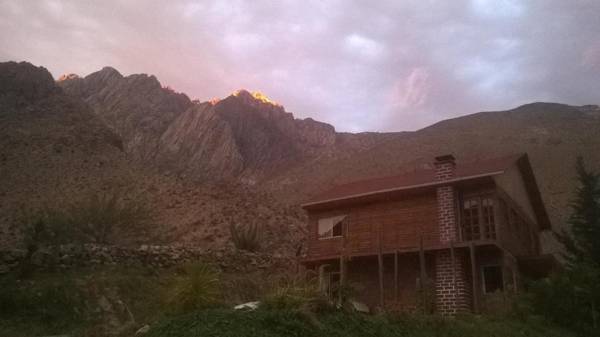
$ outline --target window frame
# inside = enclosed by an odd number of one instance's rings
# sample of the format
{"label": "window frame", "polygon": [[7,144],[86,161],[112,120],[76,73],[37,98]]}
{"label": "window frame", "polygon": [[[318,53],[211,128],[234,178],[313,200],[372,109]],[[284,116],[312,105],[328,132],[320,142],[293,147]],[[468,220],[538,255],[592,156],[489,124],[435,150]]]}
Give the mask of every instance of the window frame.
{"label": "window frame", "polygon": [[[497,196],[491,191],[484,191],[486,192],[468,193],[461,195],[458,208],[459,214],[459,229],[461,240],[465,241],[488,240],[497,240],[498,236],[498,220],[496,216],[498,207]],[[465,225],[466,219],[471,219],[467,215],[468,211],[471,217],[476,212],[476,221],[477,225],[473,226],[474,220],[469,224],[470,232],[467,233]],[[465,210],[465,204],[475,201],[477,205],[477,209],[474,213],[470,208]],[[487,212],[487,219],[484,215],[484,207],[491,207],[491,211]],[[484,206],[484,200],[489,200],[490,204]],[[474,237],[476,233],[478,237]]]}
{"label": "window frame", "polygon": [[[330,218],[334,218],[337,216],[327,216],[321,217],[316,219],[316,234],[317,240],[328,240],[342,238],[344,237],[344,222],[348,216],[347,214],[337,215],[339,216],[343,216],[343,218],[336,223],[331,229],[331,235],[329,236],[322,236],[320,235],[319,224],[319,220],[324,219]],[[340,228],[341,234],[339,235],[334,235],[334,229],[338,224],[340,225],[341,229]]]}

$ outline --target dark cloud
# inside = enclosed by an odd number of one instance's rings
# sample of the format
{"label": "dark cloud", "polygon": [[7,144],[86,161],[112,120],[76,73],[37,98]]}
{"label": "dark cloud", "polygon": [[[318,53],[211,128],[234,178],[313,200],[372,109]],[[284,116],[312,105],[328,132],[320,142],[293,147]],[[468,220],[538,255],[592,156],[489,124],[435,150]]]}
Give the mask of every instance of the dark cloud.
{"label": "dark cloud", "polygon": [[217,1],[20,1],[0,0],[0,60],[26,60],[46,67],[56,76],[72,72],[85,75],[109,64],[125,74],[144,72],[154,74],[166,85],[201,100],[222,97],[239,88],[262,91],[300,117],[311,117],[331,123],[342,131],[379,131],[415,129],[442,119],[483,110],[505,109],[533,101],[552,101],[573,104],[592,104],[600,100],[600,1],[567,1],[558,0],[384,1]]}

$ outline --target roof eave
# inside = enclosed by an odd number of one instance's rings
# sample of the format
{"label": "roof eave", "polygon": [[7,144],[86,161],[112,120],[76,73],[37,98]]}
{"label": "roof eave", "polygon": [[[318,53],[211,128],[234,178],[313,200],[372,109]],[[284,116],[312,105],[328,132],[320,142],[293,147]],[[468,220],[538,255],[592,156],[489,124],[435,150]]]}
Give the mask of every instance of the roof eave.
{"label": "roof eave", "polygon": [[475,179],[503,174],[506,170],[501,170],[492,172],[464,177],[457,178],[443,181],[438,181],[426,183],[405,186],[387,189],[378,190],[370,192],[364,193],[355,194],[337,198],[333,198],[329,199],[306,203],[299,205],[303,208],[319,205],[327,204],[333,202],[350,200],[358,198],[393,192],[402,191],[421,188],[438,186],[439,185],[445,185]]}

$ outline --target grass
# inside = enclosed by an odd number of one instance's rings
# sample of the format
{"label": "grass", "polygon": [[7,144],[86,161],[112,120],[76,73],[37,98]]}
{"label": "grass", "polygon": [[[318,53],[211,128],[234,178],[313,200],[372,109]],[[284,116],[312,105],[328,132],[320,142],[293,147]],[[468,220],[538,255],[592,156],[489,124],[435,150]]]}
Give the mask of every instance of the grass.
{"label": "grass", "polygon": [[197,337],[201,336],[240,337],[246,336],[261,337],[305,336],[352,337],[380,336],[435,337],[511,337],[515,336],[544,337],[567,337],[572,335],[538,321],[524,321],[505,319],[493,319],[484,317],[466,316],[453,319],[447,319],[435,316],[410,316],[396,317],[384,315],[370,316],[340,311],[324,312],[318,315],[318,325],[302,312],[295,310],[283,310],[261,309],[254,311],[235,311],[227,309],[210,309],[196,312],[164,320],[152,327],[147,337]]}

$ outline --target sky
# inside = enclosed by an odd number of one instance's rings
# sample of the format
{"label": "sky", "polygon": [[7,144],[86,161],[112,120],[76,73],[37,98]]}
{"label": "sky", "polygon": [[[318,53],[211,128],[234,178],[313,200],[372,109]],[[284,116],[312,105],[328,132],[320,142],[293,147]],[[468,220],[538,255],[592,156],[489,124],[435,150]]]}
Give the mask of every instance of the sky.
{"label": "sky", "polygon": [[301,0],[155,1],[151,0],[55,1],[0,0],[0,61],[27,61],[47,68],[57,78],[66,72],[83,76],[110,65],[125,75],[136,73],[154,74],[164,85],[202,101],[227,96],[239,88],[262,92],[299,118],[311,118],[333,124],[337,130],[350,132],[415,130],[444,119],[482,111],[511,109],[523,104],[539,101],[564,103],[573,105],[600,104],[600,1],[596,0],[377,0]]}

